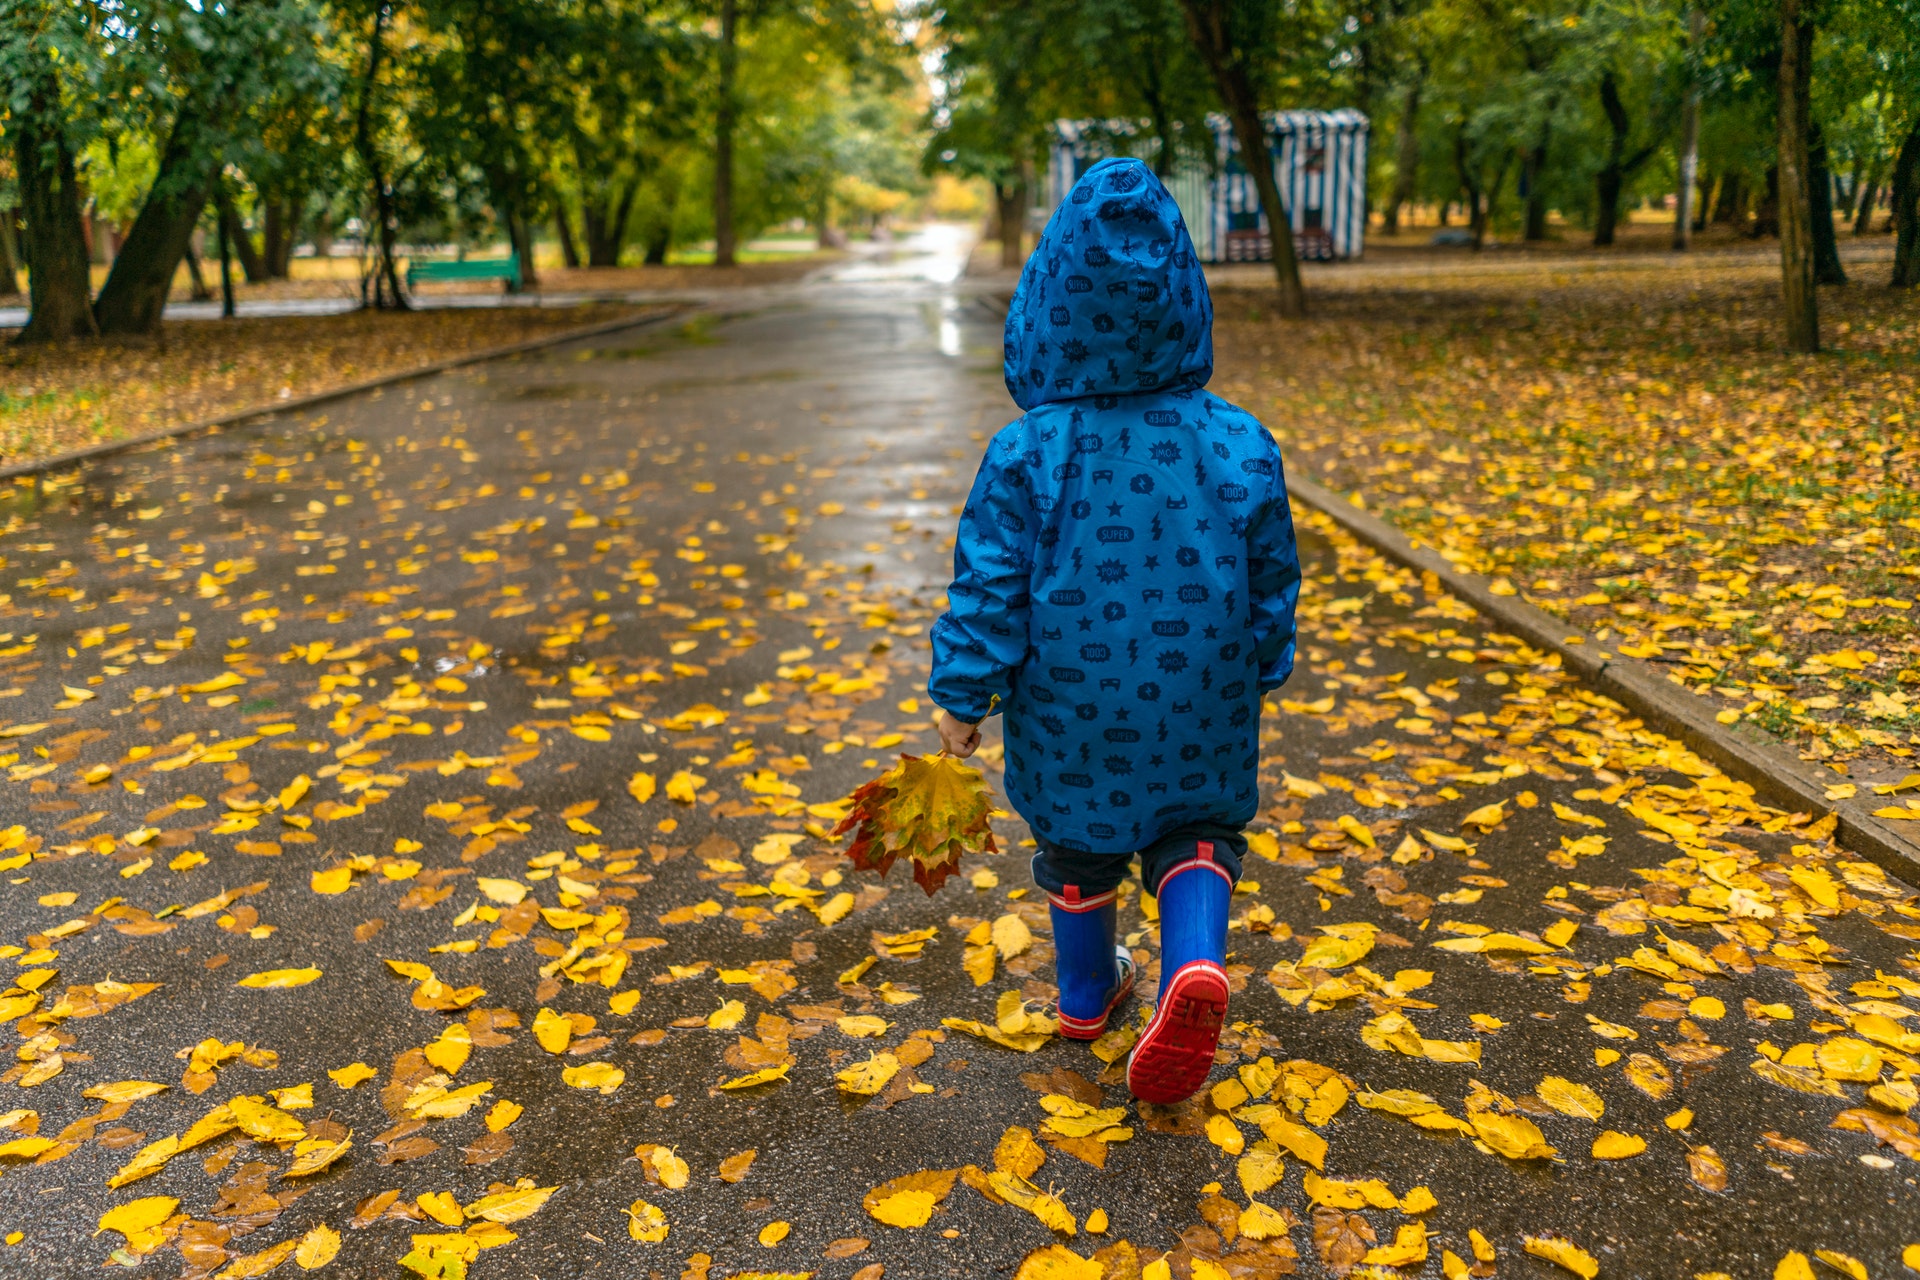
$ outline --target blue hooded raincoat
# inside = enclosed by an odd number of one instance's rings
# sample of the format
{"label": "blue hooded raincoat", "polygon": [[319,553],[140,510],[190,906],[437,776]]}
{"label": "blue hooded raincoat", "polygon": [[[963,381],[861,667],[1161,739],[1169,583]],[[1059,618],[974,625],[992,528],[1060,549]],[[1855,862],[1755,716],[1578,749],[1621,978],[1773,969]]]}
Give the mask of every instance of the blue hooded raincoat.
{"label": "blue hooded raincoat", "polygon": [[948,611],[933,626],[932,701],[965,722],[1004,712],[1007,794],[1037,834],[1060,846],[1100,853],[1132,852],[1195,820],[1243,825],[1256,815],[1260,695],[1284,683],[1292,670],[1300,570],[1279,452],[1270,434],[1249,413],[1202,390],[1212,374],[1212,302],[1176,201],[1137,159],[1109,159],[1090,167],[1049,222],[1014,294],[1005,330],[1005,381],[1023,415],[991,441],[959,523]]}

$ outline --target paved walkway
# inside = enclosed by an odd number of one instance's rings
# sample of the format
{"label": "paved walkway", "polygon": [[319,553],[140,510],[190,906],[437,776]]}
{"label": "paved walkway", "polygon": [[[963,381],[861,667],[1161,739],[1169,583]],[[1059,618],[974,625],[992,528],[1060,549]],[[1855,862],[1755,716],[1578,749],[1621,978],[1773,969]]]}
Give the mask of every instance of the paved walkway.
{"label": "paved walkway", "polygon": [[[1051,950],[1011,817],[997,824],[1010,852],[927,900],[909,881],[848,874],[824,832],[841,798],[903,750],[931,750],[923,638],[947,579],[951,525],[985,439],[1007,419],[997,319],[954,281],[965,243],[923,243],[755,298],[711,332],[617,335],[418,382],[259,427],[110,459],[7,498],[0,697],[4,937],[13,946],[18,1065],[0,1080],[7,1146],[0,1273],[53,1278],[119,1258],[148,1274],[205,1276],[303,1241],[337,1275],[539,1276],[1011,1276],[1036,1249],[1065,1246],[1121,1277],[1165,1251],[1174,1277],[1346,1274],[1371,1248],[1391,1274],[1435,1276],[1481,1232],[1505,1276],[1568,1274],[1525,1254],[1527,1237],[1567,1236],[1610,1276],[1768,1275],[1787,1250],[1837,1249],[1889,1275],[1920,1219],[1911,1124],[1898,1115],[1920,974],[1912,892],[1833,852],[1804,819],[1770,813],[1420,584],[1302,520],[1309,566],[1300,672],[1265,721],[1267,798],[1234,931],[1235,1019],[1209,1097],[1175,1110],[1140,1109],[1088,1048],[1045,1036]],[[1077,1235],[1007,1201],[1051,1188]],[[1152,924],[1130,895],[1122,926],[1149,957]],[[878,1096],[849,1092],[846,1071],[874,1060]],[[94,1234],[108,1210],[133,1202],[127,1233]]]}

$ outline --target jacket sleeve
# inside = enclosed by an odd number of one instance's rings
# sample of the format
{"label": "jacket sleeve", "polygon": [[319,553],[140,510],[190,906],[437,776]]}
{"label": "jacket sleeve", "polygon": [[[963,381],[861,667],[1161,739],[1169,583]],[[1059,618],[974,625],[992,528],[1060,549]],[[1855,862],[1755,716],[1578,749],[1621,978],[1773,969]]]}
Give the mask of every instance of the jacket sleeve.
{"label": "jacket sleeve", "polygon": [[1259,687],[1262,694],[1282,686],[1292,673],[1295,657],[1296,624],[1295,616],[1302,575],[1293,523],[1283,475],[1276,475],[1273,491],[1248,531],[1249,596],[1259,668]]}
{"label": "jacket sleeve", "polygon": [[1031,497],[1028,463],[1021,449],[1024,433],[1012,428],[995,439],[984,458],[958,525],[948,609],[931,628],[932,670],[927,691],[935,704],[969,724],[983,720],[1010,696],[1013,674],[1025,658],[1029,647],[1030,583],[1038,518]]}

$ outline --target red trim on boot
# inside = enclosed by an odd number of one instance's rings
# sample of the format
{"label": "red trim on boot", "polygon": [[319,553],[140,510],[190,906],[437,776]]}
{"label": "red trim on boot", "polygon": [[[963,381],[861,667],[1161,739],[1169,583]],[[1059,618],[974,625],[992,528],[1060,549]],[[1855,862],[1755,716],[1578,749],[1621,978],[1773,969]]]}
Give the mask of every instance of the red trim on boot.
{"label": "red trim on boot", "polygon": [[1081,898],[1077,885],[1064,886],[1063,894],[1057,895],[1049,893],[1047,897],[1051,905],[1065,911],[1077,914],[1097,910],[1116,900],[1117,888],[1089,898]]}
{"label": "red trim on boot", "polygon": [[1077,1019],[1055,1009],[1062,1038],[1086,1041],[1097,1039],[1105,1032],[1112,1013],[1132,992],[1135,981],[1135,967],[1130,960],[1124,964],[1121,979],[1105,1008],[1097,1019]]}
{"label": "red trim on boot", "polygon": [[1225,866],[1213,859],[1214,845],[1209,841],[1197,841],[1196,846],[1196,857],[1172,866],[1164,873],[1159,884],[1163,890],[1166,882],[1182,872],[1203,868],[1213,871],[1232,887],[1233,879]]}
{"label": "red trim on boot", "polygon": [[1224,968],[1209,960],[1196,960],[1182,966],[1172,977],[1150,1023],[1137,1041],[1128,1062],[1128,1086],[1134,1097],[1145,1102],[1168,1105],[1193,1096],[1205,1083],[1214,1064],[1214,1057],[1227,1008],[1229,989]]}

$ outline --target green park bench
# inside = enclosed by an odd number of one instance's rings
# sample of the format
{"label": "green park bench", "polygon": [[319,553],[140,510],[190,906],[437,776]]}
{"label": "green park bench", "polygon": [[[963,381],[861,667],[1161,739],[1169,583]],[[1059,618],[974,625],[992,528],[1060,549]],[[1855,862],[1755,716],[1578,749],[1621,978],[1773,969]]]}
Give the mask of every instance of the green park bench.
{"label": "green park bench", "polygon": [[502,279],[508,292],[518,291],[521,279],[519,260],[516,252],[503,259],[435,260],[410,260],[406,276],[406,286],[410,292],[420,283],[490,279]]}

